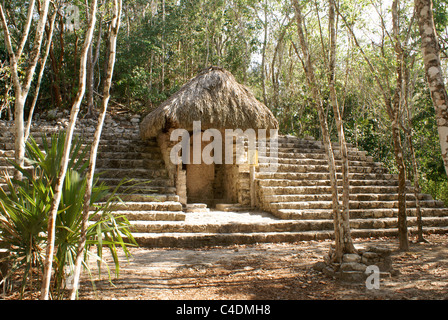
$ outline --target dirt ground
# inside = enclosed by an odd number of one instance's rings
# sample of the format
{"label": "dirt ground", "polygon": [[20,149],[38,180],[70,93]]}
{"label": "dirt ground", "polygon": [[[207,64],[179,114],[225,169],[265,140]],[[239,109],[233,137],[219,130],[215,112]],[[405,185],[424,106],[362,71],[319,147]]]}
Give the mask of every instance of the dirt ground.
{"label": "dirt ground", "polygon": [[[272,300],[448,300],[448,234],[425,236],[429,243],[414,243],[411,238],[410,252],[399,252],[397,238],[365,239],[354,239],[355,247],[364,248],[373,244],[392,248],[393,269],[398,271],[397,275],[380,278],[380,289],[367,289],[365,283],[348,283],[328,277],[312,268],[316,262],[323,261],[323,257],[328,251],[332,240],[290,243],[241,245],[195,249],[173,249],[163,248],[157,249],[131,248],[132,257],[128,260],[122,253],[120,257],[120,276],[109,278],[106,263],[112,268],[112,258],[107,256],[99,277],[96,263],[91,264],[92,278],[85,272],[82,277],[79,295],[79,300]],[[39,298],[39,288],[25,291],[24,300],[35,300]],[[0,300],[16,300],[20,298],[17,292],[12,292],[0,296]]]}
{"label": "dirt ground", "polygon": [[[112,278],[113,285],[109,282],[106,268],[102,268],[102,275],[99,281],[97,273],[92,283],[85,275],[80,290],[80,300],[254,300],[345,300],[448,300],[448,234],[442,235],[426,235],[427,243],[411,243],[410,252],[399,252],[397,240],[393,238],[369,239],[354,239],[355,247],[360,248],[373,244],[389,247],[394,250],[392,256],[393,268],[398,271],[398,275],[381,279],[379,289],[367,289],[365,283],[346,283],[325,276],[312,268],[313,264],[323,259],[332,241],[317,241],[290,243],[245,245],[196,249],[153,249],[135,248],[131,249],[132,257],[128,260],[122,255],[120,274],[119,278]],[[97,271],[92,268],[93,275]]]}

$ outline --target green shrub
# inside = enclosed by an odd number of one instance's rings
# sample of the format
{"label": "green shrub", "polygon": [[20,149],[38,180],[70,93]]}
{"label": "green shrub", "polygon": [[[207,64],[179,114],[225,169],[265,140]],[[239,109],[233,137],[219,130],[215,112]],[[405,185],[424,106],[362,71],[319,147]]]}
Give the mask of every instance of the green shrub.
{"label": "green shrub", "polygon": [[[0,242],[9,249],[10,276],[20,270],[24,271],[20,291],[23,292],[32,276],[31,272],[33,268],[41,273],[43,266],[48,217],[52,200],[55,183],[60,167],[60,161],[65,142],[65,131],[52,136],[50,141],[43,135],[42,140],[43,150],[32,137],[26,146],[27,161],[33,168],[32,172],[18,166],[12,161],[12,165],[23,174],[23,181],[17,181],[7,176],[7,190],[0,189]],[[56,221],[56,231],[54,265],[54,281],[52,287],[53,298],[62,298],[68,279],[73,271],[81,230],[82,212],[87,180],[84,174],[88,165],[86,158],[87,151],[80,139],[74,138],[71,150],[71,156],[63,188],[60,206]],[[91,207],[94,212],[90,216],[83,266],[88,267],[86,261],[89,256],[95,255],[95,259],[101,263],[103,246],[108,247],[112,253],[116,276],[119,270],[117,247],[123,248],[125,253],[129,254],[127,247],[136,244],[129,230],[129,221],[123,216],[115,216],[111,210],[112,205],[120,200],[116,193],[117,187],[114,191],[99,183],[97,177],[92,190]],[[89,249],[97,247],[96,254]]]}

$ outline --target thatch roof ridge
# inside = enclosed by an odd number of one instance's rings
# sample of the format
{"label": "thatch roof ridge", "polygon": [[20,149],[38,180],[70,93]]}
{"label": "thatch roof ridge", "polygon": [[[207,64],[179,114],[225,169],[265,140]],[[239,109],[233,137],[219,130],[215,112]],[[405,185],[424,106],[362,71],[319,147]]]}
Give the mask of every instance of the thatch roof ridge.
{"label": "thatch roof ridge", "polygon": [[159,107],[145,117],[140,126],[141,136],[145,139],[157,136],[161,132],[173,128],[183,128],[191,131],[193,122],[200,120],[202,129],[214,128],[218,129],[225,128],[235,129],[239,128],[244,130],[249,128],[258,129],[262,128],[269,129],[278,128],[278,123],[271,111],[265,105],[258,101],[250,90],[243,85],[238,83],[230,72],[222,68],[216,67],[211,67],[202,71],[195,77],[190,80],[168,99],[162,103]]}

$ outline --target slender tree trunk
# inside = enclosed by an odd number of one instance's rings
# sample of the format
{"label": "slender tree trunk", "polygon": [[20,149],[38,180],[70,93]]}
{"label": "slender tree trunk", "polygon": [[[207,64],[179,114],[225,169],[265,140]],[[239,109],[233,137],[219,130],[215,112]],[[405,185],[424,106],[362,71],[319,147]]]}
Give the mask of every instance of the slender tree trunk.
{"label": "slender tree trunk", "polygon": [[87,230],[89,215],[91,197],[97,153],[100,139],[110,97],[110,91],[115,61],[117,36],[119,30],[122,7],[122,0],[114,0],[114,16],[111,24],[110,37],[109,52],[107,68],[107,73],[104,84],[102,103],[102,110],[99,117],[96,131],[95,132],[94,139],[91,147],[89,168],[87,175],[87,181],[86,192],[84,197],[83,216],[80,241],[78,247],[77,255],[75,263],[74,280],[73,286],[70,295],[70,299],[72,300],[76,299],[76,295],[78,288],[81,269],[86,241]]}
{"label": "slender tree trunk", "polygon": [[335,162],[333,149],[326,119],[326,114],[324,109],[322,100],[315,77],[307,42],[306,41],[302,26],[303,20],[300,6],[297,0],[293,0],[293,4],[295,9],[299,39],[303,57],[302,57],[304,69],[307,76],[307,83],[310,88],[318,114],[322,133],[324,147],[326,152],[329,169],[329,174],[332,193],[332,206],[334,219],[335,239],[335,251],[332,260],[336,262],[341,262],[344,253],[353,253],[355,248],[351,245],[346,245],[343,240],[348,240],[351,242],[348,235],[344,234],[346,230],[340,227],[343,225],[343,221],[340,209]]}
{"label": "slender tree trunk", "polygon": [[443,77],[440,59],[440,47],[434,23],[432,0],[414,0],[416,17],[418,22],[421,41],[421,47],[424,63],[426,76],[431,95],[432,100],[436,115],[441,151],[446,173],[448,176],[448,96]]}
{"label": "slender tree trunk", "polygon": [[[422,214],[419,196],[421,190],[419,182],[419,176],[417,162],[413,140],[413,134],[412,115],[411,110],[412,100],[409,102],[409,98],[414,91],[415,85],[415,78],[411,83],[410,77],[410,73],[409,69],[414,65],[415,57],[416,56],[412,56],[409,68],[407,64],[404,64],[404,86],[403,90],[404,98],[404,110],[407,120],[407,128],[403,128],[409,145],[409,150],[411,157],[412,165],[412,169],[414,188],[414,195],[416,203],[417,231],[417,242],[427,242],[424,238],[423,233],[423,229]],[[404,59],[408,59],[409,55],[408,53]]]}
{"label": "slender tree trunk", "polygon": [[266,82],[266,69],[265,71],[266,63],[266,52],[268,33],[267,12],[267,1],[265,1],[263,6],[264,10],[264,37],[262,51],[261,73],[262,81],[263,101],[266,106],[268,105],[267,97]]}
{"label": "slender tree trunk", "polygon": [[94,43],[93,42],[89,48],[87,63],[87,83],[86,87],[87,95],[87,117],[91,117],[95,118],[94,110],[95,108],[94,98],[95,76],[95,66],[97,65],[99,57],[100,48],[102,33],[102,18],[100,15],[99,23],[98,38],[97,36],[95,55],[93,52]]}
{"label": "slender tree trunk", "polygon": [[[24,109],[26,101],[31,85],[40,54],[44,31],[47,20],[50,0],[46,0],[38,9],[39,13],[39,17],[35,31],[33,47],[29,54],[25,70],[25,76],[19,75],[19,63],[26,43],[28,39],[34,13],[35,1],[31,0],[29,6],[26,25],[23,31],[19,46],[15,53],[12,45],[12,41],[2,4],[0,4],[0,15],[4,36],[5,45],[9,54],[11,74],[15,93],[15,116],[14,120],[15,124],[15,159],[16,163],[23,167],[24,163],[25,148],[24,131]],[[16,179],[21,179],[21,173],[17,169],[14,175]]]}
{"label": "slender tree trunk", "polygon": [[329,0],[329,15],[330,44],[329,67],[329,79],[330,99],[337,128],[340,147],[340,151],[342,163],[343,191],[341,219],[339,227],[342,231],[342,239],[341,244],[343,247],[343,252],[356,252],[352,241],[349,220],[349,199],[350,195],[349,166],[348,153],[344,130],[342,117],[339,108],[335,86],[335,75],[336,53],[336,41],[335,16],[335,5],[334,0]]}
{"label": "slender tree trunk", "polygon": [[57,12],[56,6],[52,15],[49,21],[49,25],[47,38],[47,42],[44,56],[41,60],[41,64],[37,82],[36,86],[36,90],[33,99],[30,109],[29,113],[26,127],[24,135],[24,142],[26,143],[30,134],[31,125],[34,112],[36,104],[38,99],[40,88],[41,83],[46,64],[49,54],[52,42],[53,35],[54,29],[54,25]]}
{"label": "slender tree trunk", "polygon": [[166,29],[165,20],[165,0],[162,0],[162,20],[163,24],[162,35],[162,49],[161,68],[161,91],[164,92],[165,90],[165,54],[166,56],[165,49],[165,27]]}
{"label": "slender tree trunk", "polygon": [[409,249],[409,245],[407,223],[406,200],[406,168],[404,160],[404,154],[401,141],[400,119],[401,111],[401,97],[403,82],[403,51],[400,39],[399,29],[399,0],[394,0],[392,4],[393,35],[395,43],[394,48],[396,55],[396,70],[397,82],[392,104],[387,103],[386,107],[391,106],[388,111],[389,117],[392,122],[392,132],[394,147],[395,158],[398,170],[398,230],[399,246],[401,250],[406,251]]}
{"label": "slender tree trunk", "polygon": [[40,300],[48,300],[49,296],[52,267],[54,251],[55,233],[56,218],[61,198],[63,186],[68,165],[72,139],[75,126],[81,103],[84,96],[86,84],[86,64],[88,49],[92,41],[93,33],[95,27],[97,6],[97,0],[91,1],[90,16],[87,30],[81,55],[81,59],[79,73],[79,88],[74,102],[72,106],[69,124],[68,124],[64,149],[61,161],[61,169],[59,173],[54,192],[54,197],[51,205],[48,222],[46,255],[44,263],[44,271],[42,283]]}
{"label": "slender tree trunk", "polygon": [[338,13],[343,20],[355,43],[362,55],[364,59],[367,63],[382,94],[385,107],[392,125],[391,125],[395,159],[399,172],[397,194],[398,192],[398,234],[400,249],[404,251],[408,250],[409,246],[406,216],[406,172],[401,142],[399,116],[400,114],[400,96],[402,81],[402,59],[401,46],[398,42],[398,7],[397,0],[395,0],[393,6],[393,18],[394,28],[395,46],[397,66],[397,86],[392,100],[389,90],[385,89],[380,79],[380,75],[371,62],[360,45],[356,36],[344,17],[339,10],[337,6],[335,7]]}

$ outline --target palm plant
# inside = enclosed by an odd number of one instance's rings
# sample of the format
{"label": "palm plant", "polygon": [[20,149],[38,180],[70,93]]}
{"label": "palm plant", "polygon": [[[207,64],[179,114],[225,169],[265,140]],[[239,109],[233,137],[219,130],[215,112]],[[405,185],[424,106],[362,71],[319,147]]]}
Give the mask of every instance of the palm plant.
{"label": "palm plant", "polygon": [[[3,282],[19,270],[23,270],[23,274],[20,293],[22,295],[27,283],[28,279],[32,279],[32,273],[33,267],[42,265],[43,259],[43,249],[45,242],[45,233],[48,213],[50,209],[50,201],[52,197],[52,190],[45,185],[42,180],[32,180],[31,184],[25,181],[17,181],[6,175],[7,188],[0,188],[0,239],[3,246],[9,249],[9,256],[3,260],[9,260],[9,271],[7,275],[3,275]],[[25,170],[20,170],[26,178],[32,178],[30,174]]]}
{"label": "palm plant", "polygon": [[[33,167],[32,173],[11,161],[12,165],[21,172],[24,178],[21,182],[7,177],[7,190],[0,189],[0,219],[2,223],[0,227],[0,242],[10,249],[9,261],[12,266],[8,276],[19,270],[24,270],[21,292],[24,290],[30,277],[30,271],[34,267],[40,270],[43,263],[43,249],[46,243],[46,228],[54,187],[54,182],[59,172],[60,161],[65,139],[65,131],[52,136],[49,142],[46,137],[42,135],[42,150],[32,137],[26,146],[26,155],[28,163]],[[71,158],[65,180],[62,197],[56,222],[56,247],[54,263],[55,276],[53,286],[53,294],[58,298],[62,296],[75,261],[80,234],[86,180],[84,174],[88,164],[86,160],[87,149],[79,138],[75,137],[71,150]],[[91,204],[93,213],[90,217],[84,261],[84,266],[88,267],[87,261],[88,256],[95,255],[95,259],[101,263],[102,258],[103,246],[108,247],[114,260],[115,273],[118,277],[119,268],[117,247],[123,248],[126,255],[129,256],[128,245],[137,245],[129,230],[129,221],[123,216],[115,216],[111,210],[113,204],[121,200],[117,195],[118,188],[111,190],[96,179],[92,191]],[[92,253],[90,247],[97,246],[97,254]]]}

